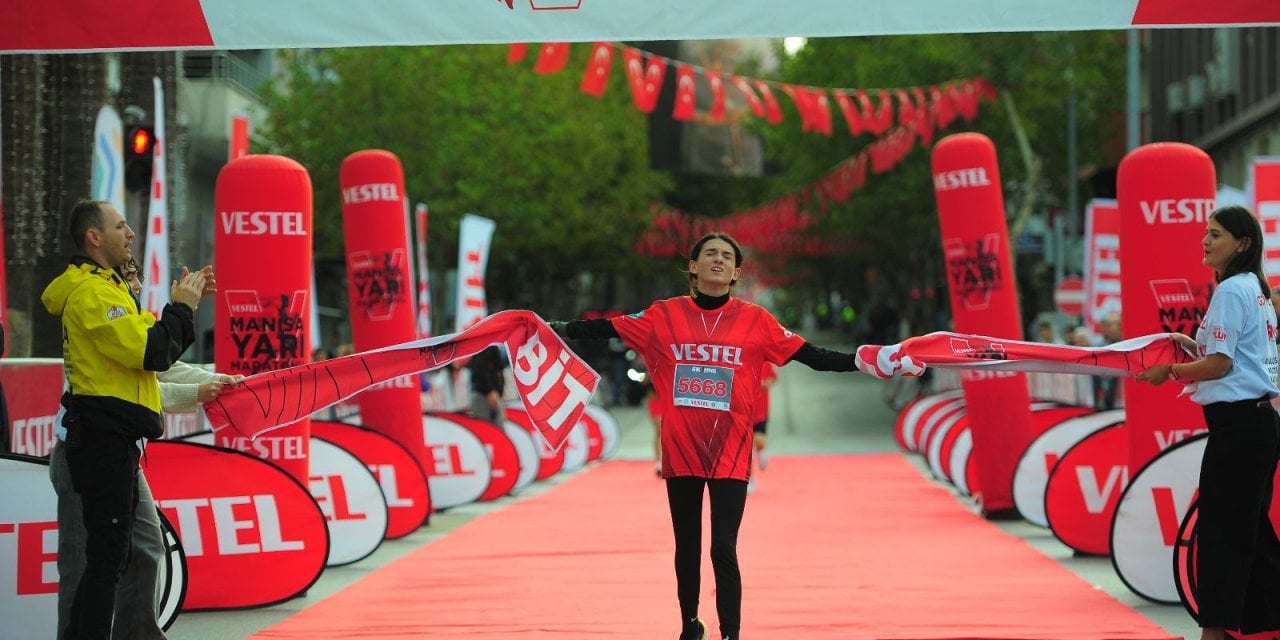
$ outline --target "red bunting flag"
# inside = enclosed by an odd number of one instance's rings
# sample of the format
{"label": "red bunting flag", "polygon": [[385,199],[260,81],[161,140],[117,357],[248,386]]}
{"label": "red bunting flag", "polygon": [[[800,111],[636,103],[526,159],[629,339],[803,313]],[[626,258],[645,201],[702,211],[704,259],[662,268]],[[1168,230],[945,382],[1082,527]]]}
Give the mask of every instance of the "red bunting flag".
{"label": "red bunting flag", "polygon": [[694,119],[696,104],[696,83],[694,77],[694,69],[688,65],[676,63],[676,90],[672,118],[678,121],[688,121]]}
{"label": "red bunting flag", "polygon": [[899,103],[898,114],[898,124],[901,126],[907,126],[914,123],[916,115],[915,105],[912,102],[908,93],[905,89],[899,88],[894,90],[895,97],[897,98]]}
{"label": "red bunting flag", "polygon": [[852,136],[856,136],[862,133],[863,127],[861,116],[848,93],[844,90],[834,89],[832,93],[841,112],[845,120],[849,134]]}
{"label": "red bunting flag", "polygon": [[614,55],[614,48],[611,42],[595,42],[590,58],[580,85],[580,90],[584,93],[598,97],[602,97],[606,89]]}
{"label": "red bunting flag", "polygon": [[811,113],[815,130],[829,137],[833,135],[833,130],[829,99],[823,89],[819,88],[808,88],[807,92],[810,98],[811,106]]}
{"label": "red bunting flag", "polygon": [[647,114],[652,112],[656,106],[667,64],[666,59],[660,56],[650,56],[647,65],[643,59],[643,53],[637,49],[628,47],[623,50],[624,63],[632,91],[633,102],[640,111]]}
{"label": "red bunting flag", "polygon": [[892,126],[893,113],[892,104],[892,98],[889,90],[881,90],[879,96],[879,103],[875,114],[867,124],[867,130],[878,136],[882,134]]}
{"label": "red bunting flag", "polygon": [[783,118],[780,108],[768,85],[764,80],[754,80],[754,85],[758,92],[763,103],[764,107],[766,121],[770,124],[777,124],[781,122]]}
{"label": "red bunting flag", "polygon": [[522,60],[527,56],[528,44],[526,43],[512,43],[509,48],[508,52],[507,61],[508,64],[514,64]]}
{"label": "red bunting flag", "polygon": [[797,87],[789,84],[779,83],[779,87],[784,93],[790,97],[796,109],[801,121],[801,128],[803,132],[810,132],[814,130],[813,123],[813,118],[811,114],[811,105],[807,95],[801,87]]}
{"label": "red bunting flag", "polygon": [[932,145],[935,128],[935,119],[934,106],[928,102],[922,88],[917,87],[912,89],[912,95],[916,103],[915,126],[922,145],[927,147]]}
{"label": "red bunting flag", "polygon": [[538,58],[533,69],[534,73],[543,74],[552,74],[561,71],[565,66],[568,60],[570,49],[569,43],[543,43]]}
{"label": "red bunting flag", "polygon": [[747,79],[737,75],[732,75],[730,81],[742,94],[753,114],[757,117],[765,118],[766,114],[765,109],[763,104]]}
{"label": "red bunting flag", "polygon": [[709,84],[712,97],[712,106],[709,114],[712,121],[717,122],[723,121],[725,114],[725,90],[723,78],[719,72],[710,70],[705,70],[704,74]]}

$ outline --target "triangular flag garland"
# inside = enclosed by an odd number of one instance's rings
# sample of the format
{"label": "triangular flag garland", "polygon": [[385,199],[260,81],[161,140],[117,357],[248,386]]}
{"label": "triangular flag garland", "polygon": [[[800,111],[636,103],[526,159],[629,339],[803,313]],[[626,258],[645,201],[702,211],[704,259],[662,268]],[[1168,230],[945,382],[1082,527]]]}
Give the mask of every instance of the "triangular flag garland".
{"label": "triangular flag garland", "polygon": [[[842,161],[811,184],[760,206],[713,219],[672,209],[658,211],[650,227],[641,232],[637,240],[636,252],[653,257],[672,257],[704,234],[714,230],[724,231],[732,235],[744,246],[775,255],[819,256],[848,251],[851,247],[835,240],[809,237],[801,233],[819,222],[813,211],[826,212],[832,205],[847,202],[867,181],[868,173],[883,174],[895,168],[918,144],[928,148],[935,133],[953,123],[957,115],[970,122],[977,114],[978,100],[974,99],[971,107],[946,113],[947,117],[936,121],[925,111],[916,109],[909,120],[902,120],[860,151]],[[982,90],[979,95],[994,99],[994,91]]]}
{"label": "triangular flag garland", "polygon": [[[844,203],[865,184],[868,172],[881,175],[895,168],[917,145],[930,146],[937,131],[945,130],[959,117],[969,122],[976,117],[981,99],[995,100],[998,94],[988,80],[980,77],[958,79],[928,86],[878,89],[828,88],[782,83],[711,70],[611,42],[595,42],[579,88],[584,93],[598,97],[604,95],[616,52],[620,51],[633,102],[638,110],[647,114],[655,110],[668,67],[674,67],[676,86],[672,118],[679,121],[723,122],[726,118],[726,92],[730,87],[739,94],[751,114],[775,126],[785,119],[776,98],[775,88],[788,96],[796,108],[804,132],[832,137],[837,129],[832,112],[838,112],[850,137],[869,133],[877,138],[857,153],[836,165],[811,185],[754,208],[713,219],[671,209],[656,212],[652,225],[637,238],[637,252],[654,257],[670,257],[713,228],[730,233],[745,246],[776,255],[825,255],[850,249],[843,243],[803,236],[802,232],[817,224],[812,211],[826,211],[834,204]],[[567,62],[570,43],[542,44],[534,72],[544,74],[562,71]],[[711,92],[710,109],[701,117],[696,110],[699,74]],[[511,44],[507,63],[514,64],[527,57],[528,44]]]}
{"label": "triangular flag garland", "polygon": [[[772,125],[780,124],[784,118],[775,96],[775,88],[789,96],[800,117],[803,131],[828,136],[835,134],[832,112],[837,109],[843,118],[846,131],[852,136],[868,133],[879,136],[895,125],[907,126],[910,122],[926,143],[932,142],[932,130],[946,128],[958,113],[971,120],[976,115],[978,98],[995,96],[994,88],[983,78],[964,78],[922,87],[874,89],[828,88],[790,84],[734,75],[724,78],[720,72],[653,54],[629,46],[608,42],[595,42],[580,87],[581,92],[598,97],[603,96],[617,49],[621,51],[635,106],[645,114],[655,110],[667,67],[674,67],[677,78],[677,91],[672,117],[680,122],[695,119],[697,76],[702,76],[710,88],[712,105],[705,120],[712,122],[725,121],[725,89],[730,86],[740,94],[752,114]],[[551,74],[564,70],[571,43],[546,43],[541,45],[533,71],[539,74]],[[517,63],[527,58],[528,43],[512,43],[508,55],[508,65]]]}

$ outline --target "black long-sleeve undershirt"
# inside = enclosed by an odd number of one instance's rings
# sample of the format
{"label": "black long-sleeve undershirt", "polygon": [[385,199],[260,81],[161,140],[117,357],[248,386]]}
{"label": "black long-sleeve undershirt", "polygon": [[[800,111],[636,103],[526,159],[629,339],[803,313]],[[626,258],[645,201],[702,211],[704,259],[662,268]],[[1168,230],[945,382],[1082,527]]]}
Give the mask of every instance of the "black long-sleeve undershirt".
{"label": "black long-sleeve undershirt", "polygon": [[[837,351],[815,346],[806,341],[787,362],[799,362],[817,371],[851,372],[857,370],[855,354]],[[604,318],[571,321],[566,324],[564,334],[568,339],[585,339],[590,340],[599,339],[620,338],[611,320]],[[694,298],[699,307],[708,310],[719,308],[728,301],[729,296],[708,296],[700,293]]]}

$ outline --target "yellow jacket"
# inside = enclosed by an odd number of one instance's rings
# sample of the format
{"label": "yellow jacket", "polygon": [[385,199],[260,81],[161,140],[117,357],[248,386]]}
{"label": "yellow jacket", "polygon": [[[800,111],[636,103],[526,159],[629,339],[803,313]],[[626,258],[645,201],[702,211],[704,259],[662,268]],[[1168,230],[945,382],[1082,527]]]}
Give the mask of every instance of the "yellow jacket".
{"label": "yellow jacket", "polygon": [[80,423],[134,437],[156,438],[162,435],[160,392],[155,372],[167,370],[195,339],[191,307],[180,304],[166,305],[160,322],[148,311],[142,310],[125,283],[114,270],[103,268],[87,258],[75,258],[63,273],[52,281],[42,294],[42,301],[49,312],[62,319],[64,368],[69,386],[68,415],[81,418]]}

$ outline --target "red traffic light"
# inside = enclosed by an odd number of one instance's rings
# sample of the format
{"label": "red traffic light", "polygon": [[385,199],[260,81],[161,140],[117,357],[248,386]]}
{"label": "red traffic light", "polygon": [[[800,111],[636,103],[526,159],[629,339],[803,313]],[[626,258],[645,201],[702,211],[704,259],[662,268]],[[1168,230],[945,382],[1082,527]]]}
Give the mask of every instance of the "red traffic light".
{"label": "red traffic light", "polygon": [[129,151],[135,156],[150,155],[154,141],[153,132],[148,127],[135,127],[130,133],[129,138],[127,142]]}

